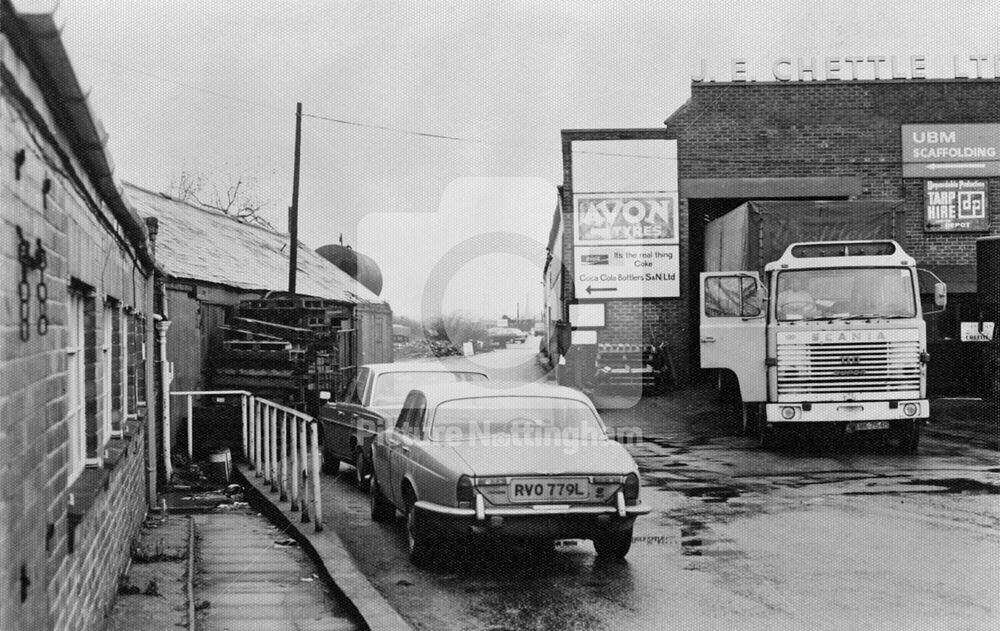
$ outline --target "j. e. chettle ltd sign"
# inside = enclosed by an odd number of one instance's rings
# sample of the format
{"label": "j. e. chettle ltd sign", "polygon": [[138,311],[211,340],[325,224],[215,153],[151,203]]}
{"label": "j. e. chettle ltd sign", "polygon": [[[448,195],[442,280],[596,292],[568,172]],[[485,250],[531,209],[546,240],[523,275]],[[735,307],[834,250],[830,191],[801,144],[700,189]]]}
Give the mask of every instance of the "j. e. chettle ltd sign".
{"label": "j. e. chettle ltd sign", "polygon": [[[696,74],[691,77],[693,83],[724,81],[736,83],[762,81],[793,82],[855,80],[875,80],[928,79],[928,61],[925,55],[912,55],[906,58],[876,54],[867,54],[847,57],[825,57],[819,60],[815,57],[779,57],[770,62],[756,64],[744,58],[734,58],[730,60],[727,75],[715,74],[703,58]],[[956,55],[952,59],[953,79],[1000,79],[1000,55],[974,55],[965,56]]]}

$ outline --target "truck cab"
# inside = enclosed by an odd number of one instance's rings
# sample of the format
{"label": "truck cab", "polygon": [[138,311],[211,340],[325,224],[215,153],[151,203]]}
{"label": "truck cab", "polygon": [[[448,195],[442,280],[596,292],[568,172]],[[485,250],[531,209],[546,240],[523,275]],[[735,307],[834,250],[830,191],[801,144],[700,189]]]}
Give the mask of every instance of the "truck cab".
{"label": "truck cab", "polygon": [[[756,429],[763,446],[771,446],[787,431],[824,425],[841,433],[883,431],[897,440],[902,451],[916,450],[921,427],[929,415],[926,387],[928,354],[916,263],[894,240],[793,243],[778,260],[765,264],[763,280],[755,271],[707,272],[701,275],[701,310],[700,343],[702,367],[720,369],[735,377],[746,430]],[[935,303],[943,308],[946,298],[943,282],[935,285]]]}

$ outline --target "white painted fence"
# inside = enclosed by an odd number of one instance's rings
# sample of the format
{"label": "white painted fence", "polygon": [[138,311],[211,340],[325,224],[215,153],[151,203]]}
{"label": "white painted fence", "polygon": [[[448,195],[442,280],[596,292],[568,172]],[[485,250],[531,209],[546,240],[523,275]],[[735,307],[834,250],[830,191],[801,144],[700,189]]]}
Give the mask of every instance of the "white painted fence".
{"label": "white painted fence", "polygon": [[[290,501],[292,511],[301,511],[302,523],[313,521],[316,532],[323,531],[321,488],[321,451],[318,421],[310,415],[239,390],[221,390],[217,391],[193,391],[171,392],[171,396],[186,396],[187,424],[187,451],[190,458],[193,454],[194,429],[193,399],[200,396],[241,396],[241,423],[243,452],[256,477],[262,477],[265,485],[270,485],[271,493],[278,493],[278,501]],[[172,474],[169,454],[166,458],[168,480]],[[170,433],[169,420],[163,431]]]}

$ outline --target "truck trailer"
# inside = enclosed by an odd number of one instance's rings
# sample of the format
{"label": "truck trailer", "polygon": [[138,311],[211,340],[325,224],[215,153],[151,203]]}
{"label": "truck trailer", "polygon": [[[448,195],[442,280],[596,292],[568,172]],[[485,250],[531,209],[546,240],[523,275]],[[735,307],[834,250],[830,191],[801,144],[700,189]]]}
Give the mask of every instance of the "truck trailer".
{"label": "truck trailer", "polygon": [[[916,263],[891,236],[896,224],[894,204],[874,202],[770,202],[740,206],[736,215],[722,218],[731,237],[715,252],[706,242],[706,269],[700,279],[700,348],[702,368],[718,369],[738,398],[744,432],[756,432],[763,448],[776,447],[789,433],[821,428],[839,434],[877,431],[896,441],[901,451],[914,452],[930,410],[927,398],[927,340]],[[811,234],[847,236],[855,239],[781,241]],[[934,302],[939,310],[946,305],[946,287],[938,281],[934,287]],[[716,238],[723,231],[706,229],[706,239]],[[713,270],[707,259],[715,253],[719,262]],[[869,238],[857,238],[859,231],[869,234]],[[779,246],[782,253],[770,258]]]}

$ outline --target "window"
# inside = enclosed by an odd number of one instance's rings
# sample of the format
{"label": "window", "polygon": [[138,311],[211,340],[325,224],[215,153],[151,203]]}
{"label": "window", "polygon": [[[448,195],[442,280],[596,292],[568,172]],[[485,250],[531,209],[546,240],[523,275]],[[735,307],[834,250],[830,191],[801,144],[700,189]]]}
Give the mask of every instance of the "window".
{"label": "window", "polygon": [[130,391],[128,405],[129,413],[138,414],[138,408],[146,406],[145,397],[146,393],[145,386],[145,360],[146,356],[145,337],[145,320],[143,314],[137,313],[132,316],[135,320],[128,328],[130,334],[128,344],[128,354],[133,360],[129,365],[133,372],[129,384]]}
{"label": "window", "polygon": [[712,276],[705,279],[704,295],[705,305],[705,315],[709,317],[755,317],[761,314],[760,301],[757,292],[757,283],[755,278],[748,276],[732,276],[720,277]]}
{"label": "window", "polygon": [[365,368],[358,369],[356,377],[351,383],[346,400],[352,403],[359,404],[363,403],[362,398],[364,393],[364,389],[369,375],[369,370]]}
{"label": "window", "polygon": [[72,484],[84,469],[86,447],[85,398],[84,307],[85,297],[79,292],[70,290],[67,323],[67,380],[67,421],[69,438],[67,483]]}
{"label": "window", "polygon": [[111,435],[113,430],[114,407],[113,403],[115,398],[114,385],[114,376],[116,363],[115,356],[114,334],[116,317],[118,312],[117,304],[111,300],[106,300],[103,307],[102,323],[101,370],[100,374],[101,384],[101,425],[98,440],[98,451],[102,451],[101,448]]}
{"label": "window", "polygon": [[117,352],[118,364],[117,371],[119,375],[118,404],[119,415],[116,428],[113,418],[113,435],[121,437],[123,429],[121,422],[124,418],[132,417],[134,409],[130,404],[130,394],[129,389],[132,381],[130,377],[131,363],[129,353],[129,314],[122,309],[118,314],[118,320],[119,326],[117,340]]}
{"label": "window", "polygon": [[418,392],[413,392],[406,398],[395,428],[397,432],[418,439],[422,438],[422,423],[423,413],[426,407],[426,403],[422,394]]}
{"label": "window", "polygon": [[[912,272],[909,268],[838,268],[782,271],[777,278],[776,297],[779,320],[827,318],[912,318],[916,316],[916,297],[913,290]],[[809,305],[812,311],[803,313],[802,305]]]}

